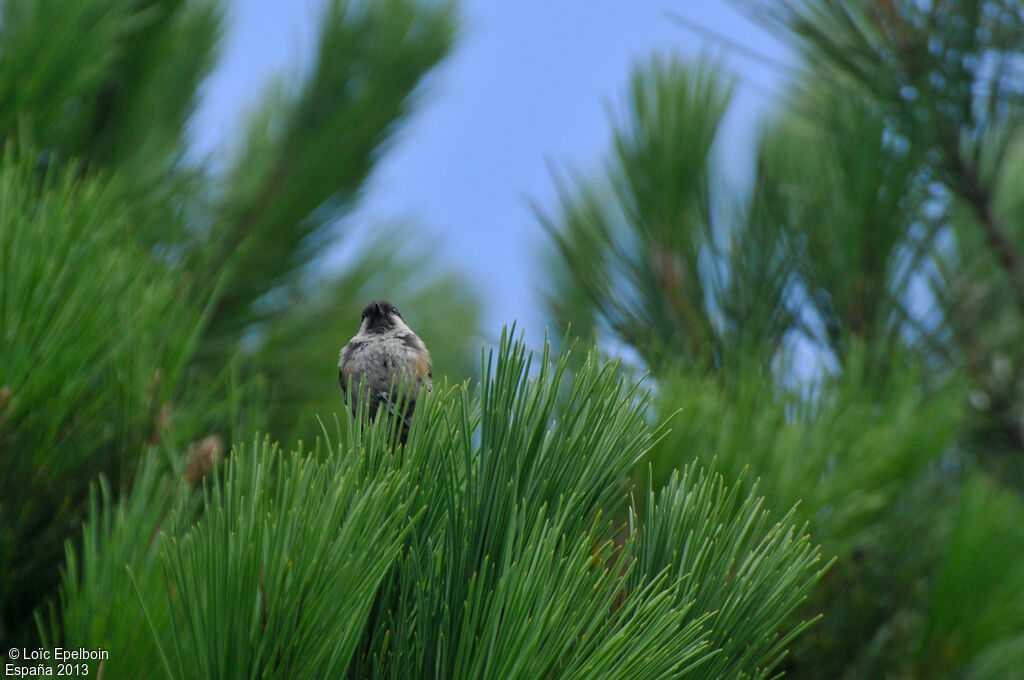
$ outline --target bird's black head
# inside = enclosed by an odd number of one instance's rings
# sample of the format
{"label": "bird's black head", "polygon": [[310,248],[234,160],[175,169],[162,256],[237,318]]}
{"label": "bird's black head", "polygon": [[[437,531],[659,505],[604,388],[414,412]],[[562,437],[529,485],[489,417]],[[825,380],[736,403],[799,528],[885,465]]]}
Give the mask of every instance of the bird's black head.
{"label": "bird's black head", "polygon": [[382,332],[394,327],[396,325],[395,318],[402,319],[401,314],[395,306],[386,300],[375,300],[367,305],[363,310],[362,315],[362,319],[367,322],[367,331],[373,331]]}

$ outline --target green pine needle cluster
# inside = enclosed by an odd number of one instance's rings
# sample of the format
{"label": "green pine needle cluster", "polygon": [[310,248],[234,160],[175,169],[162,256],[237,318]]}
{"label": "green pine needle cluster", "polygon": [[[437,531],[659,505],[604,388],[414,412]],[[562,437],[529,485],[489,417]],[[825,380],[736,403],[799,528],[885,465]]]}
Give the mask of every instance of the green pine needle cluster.
{"label": "green pine needle cluster", "polygon": [[[355,420],[336,445],[290,454],[265,441],[234,449],[226,466],[197,494],[161,481],[150,462],[134,490],[114,507],[104,489],[86,528],[84,553],[71,554],[62,592],[65,616],[53,619],[52,634],[65,645],[110,648],[103,677],[248,677],[757,678],[771,678],[791,639],[808,625],[791,616],[823,572],[821,554],[791,515],[769,513],[758,495],[693,466],[650,495],[642,512],[629,502],[629,473],[660,432],[646,423],[646,400],[615,366],[587,356],[570,378],[568,354],[535,362],[522,344],[504,337],[499,348],[486,355],[481,386],[440,387],[420,401],[406,447],[397,447],[394,422]],[[614,520],[616,510],[629,506],[630,522]],[[109,615],[111,601],[124,603],[116,616]],[[103,585],[111,600],[92,599]],[[154,636],[135,647],[142,629]]]}

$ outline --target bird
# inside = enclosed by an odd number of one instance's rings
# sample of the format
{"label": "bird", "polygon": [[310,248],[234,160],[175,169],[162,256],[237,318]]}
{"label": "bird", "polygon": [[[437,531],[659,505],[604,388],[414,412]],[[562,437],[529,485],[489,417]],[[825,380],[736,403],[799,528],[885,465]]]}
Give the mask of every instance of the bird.
{"label": "bird", "polygon": [[[362,398],[367,396],[369,417],[373,419],[382,404],[390,414],[401,418],[403,425],[400,442],[405,444],[420,389],[432,390],[432,366],[430,354],[425,344],[407,324],[398,309],[387,300],[377,299],[364,306],[358,331],[340,351],[338,364],[340,385],[345,399],[355,416],[360,412]],[[397,390],[402,390],[404,405],[398,406]]]}

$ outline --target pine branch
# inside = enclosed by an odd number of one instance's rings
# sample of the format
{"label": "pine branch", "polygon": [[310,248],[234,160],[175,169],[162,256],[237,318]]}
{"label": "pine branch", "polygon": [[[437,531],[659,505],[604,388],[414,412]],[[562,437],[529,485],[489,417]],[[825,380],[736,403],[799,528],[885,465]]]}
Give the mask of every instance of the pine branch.
{"label": "pine branch", "polygon": [[1024,261],[993,207],[993,200],[991,192],[983,187],[975,170],[965,164],[958,154],[950,162],[950,173],[954,180],[954,186],[971,207],[985,232],[987,244],[996,260],[1006,273],[1019,312],[1024,316]]}
{"label": "pine branch", "polygon": [[[632,528],[621,542],[608,518],[628,502],[627,473],[661,431],[647,424],[646,400],[612,363],[545,352],[536,359],[506,332],[497,350],[485,355],[481,385],[440,386],[419,401],[405,448],[395,452],[395,429],[383,409],[376,422],[344,412],[345,432],[331,449],[286,454],[266,442],[237,448],[203,491],[198,515],[188,493],[178,498],[155,555],[150,542],[131,539],[150,534],[164,500],[154,491],[163,479],[148,466],[139,486],[115,511],[107,494],[93,506],[83,555],[69,553],[75,569],[65,582],[63,606],[73,624],[51,643],[111,648],[104,677],[135,677],[130,650],[117,648],[150,630],[145,670],[171,677],[405,678],[468,677],[658,680],[669,677],[711,680],[735,674],[764,679],[807,624],[789,616],[821,575],[821,553],[786,515],[772,519],[758,496],[700,472],[695,466],[665,489],[650,493],[646,511],[631,508]],[[127,605],[86,626],[100,602],[127,597]],[[127,579],[123,563],[131,564],[134,579]],[[167,652],[163,669],[155,647]]]}

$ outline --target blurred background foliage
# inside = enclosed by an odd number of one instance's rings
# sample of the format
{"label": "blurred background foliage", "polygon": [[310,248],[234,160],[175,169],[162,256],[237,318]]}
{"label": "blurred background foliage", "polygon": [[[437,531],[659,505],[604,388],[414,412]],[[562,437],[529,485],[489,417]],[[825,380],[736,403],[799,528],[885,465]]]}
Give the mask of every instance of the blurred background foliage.
{"label": "blurred background foliage", "polygon": [[[1007,0],[731,0],[795,46],[801,57],[782,108],[761,130],[749,185],[729,186],[716,165],[716,147],[733,84],[713,63],[659,55],[637,65],[616,116],[612,146],[600,172],[558,175],[559,200],[536,211],[550,234],[545,299],[553,326],[624,359],[624,367],[547,353],[532,365],[524,348],[507,340],[480,370],[474,364],[479,301],[464,278],[433,265],[430,246],[412,225],[377,225],[358,239],[343,218],[458,32],[456,9],[448,2],[330,0],[313,65],[303,76],[270,84],[223,173],[188,158],[185,128],[222,36],[222,8],[214,0],[6,0],[0,6],[0,536],[0,647],[43,643],[113,650],[104,677],[322,677],[629,677],[964,678],[1024,678],[1024,199],[1024,7]],[[401,465],[383,428],[329,418],[341,406],[332,368],[367,299],[393,298],[432,349],[439,388],[416,422]],[[342,241],[351,251],[342,265],[323,262],[324,246]],[[195,488],[234,446],[222,477]],[[647,373],[648,398],[620,376]],[[320,415],[336,443],[315,445]],[[816,543],[835,563],[823,578]]]}
{"label": "blurred background foliage", "polygon": [[554,241],[546,292],[550,317],[613,352],[632,357],[635,370],[649,372],[655,395],[654,419],[667,418],[672,429],[650,454],[655,485],[697,455],[733,478],[745,470],[775,509],[792,507],[837,562],[811,600],[809,610],[824,613],[823,624],[799,640],[784,669],[796,678],[1024,678],[1020,535],[1024,461],[1024,214],[1021,210],[1024,126],[1024,9],[1019,2],[883,0],[737,0],[733,2],[796,47],[800,58],[781,109],[763,128],[749,185],[729,187],[715,165],[714,142],[729,102],[730,80],[711,64],[658,56],[638,66],[616,117],[614,140],[602,172],[559,180],[559,202],[538,211]]}

